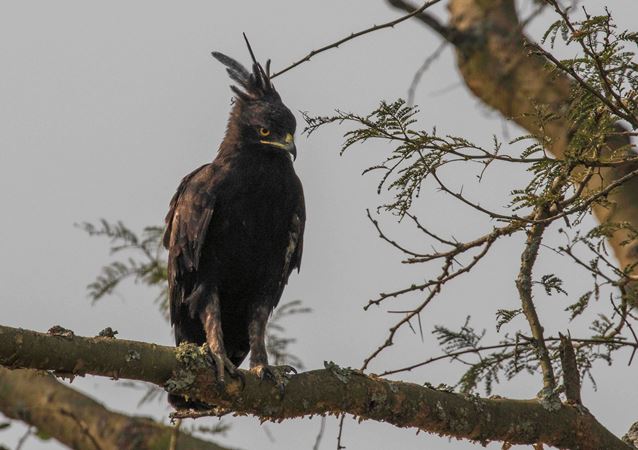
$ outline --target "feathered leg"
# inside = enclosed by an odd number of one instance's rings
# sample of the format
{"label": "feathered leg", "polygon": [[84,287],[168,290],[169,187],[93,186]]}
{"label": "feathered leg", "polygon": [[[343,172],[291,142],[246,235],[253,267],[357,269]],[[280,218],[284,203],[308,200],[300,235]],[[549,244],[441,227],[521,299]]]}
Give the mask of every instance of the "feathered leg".
{"label": "feathered leg", "polygon": [[298,373],[293,367],[288,365],[276,366],[269,366],[265,341],[267,321],[271,310],[265,306],[257,306],[251,311],[249,329],[250,357],[250,370],[263,380],[267,378],[271,379],[279,388],[281,394],[283,396],[286,379],[292,373]]}
{"label": "feathered leg", "polygon": [[206,335],[206,340],[217,371],[217,379],[220,383],[224,383],[225,379],[225,369],[232,377],[239,378],[243,381],[243,375],[228,358],[224,345],[221,318],[221,309],[219,295],[215,289],[210,300],[206,305],[200,316]]}

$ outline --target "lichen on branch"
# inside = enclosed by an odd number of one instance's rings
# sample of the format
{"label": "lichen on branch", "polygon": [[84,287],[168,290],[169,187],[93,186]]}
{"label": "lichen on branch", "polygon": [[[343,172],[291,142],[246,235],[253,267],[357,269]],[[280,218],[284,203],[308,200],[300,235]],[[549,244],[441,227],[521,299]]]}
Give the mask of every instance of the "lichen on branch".
{"label": "lichen on branch", "polygon": [[[438,390],[414,384],[388,380],[329,363],[323,369],[304,372],[290,378],[283,398],[275,385],[260,380],[249,372],[245,371],[245,385],[243,389],[238,381],[232,381],[222,386],[216,383],[213,370],[204,363],[205,358],[194,348],[176,349],[152,344],[108,338],[61,337],[0,325],[0,364],[12,368],[27,367],[76,375],[92,374],[112,377],[115,372],[119,377],[146,381],[163,386],[170,385],[173,391],[241,415],[252,415],[264,420],[279,421],[303,416],[347,413],[363,420],[383,421],[398,427],[408,427],[443,435],[483,442],[496,441],[525,444],[542,443],[564,448],[627,450],[628,446],[602,426],[588,412],[563,404],[558,411],[549,411],[538,400],[488,399]],[[176,377],[184,376],[184,370],[190,374],[186,383],[175,383]],[[127,360],[126,355],[133,351],[140,357]]]}

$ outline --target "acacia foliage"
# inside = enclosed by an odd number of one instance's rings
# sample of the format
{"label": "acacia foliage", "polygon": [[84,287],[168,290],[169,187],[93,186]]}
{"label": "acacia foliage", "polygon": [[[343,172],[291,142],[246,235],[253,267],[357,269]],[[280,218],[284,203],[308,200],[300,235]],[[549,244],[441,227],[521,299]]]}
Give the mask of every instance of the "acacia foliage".
{"label": "acacia foliage", "polygon": [[[505,142],[492,135],[487,146],[460,136],[440,133],[438,129],[423,130],[419,124],[419,109],[400,99],[391,102],[383,101],[370,113],[360,114],[339,110],[328,116],[305,115],[308,136],[331,123],[346,127],[341,152],[350,151],[354,146],[380,140],[388,150],[385,158],[364,172],[379,174],[378,193],[391,196],[368,217],[383,239],[403,254],[405,264],[423,264],[425,280],[387,292],[370,301],[366,308],[388,304],[404,313],[390,330],[384,342],[365,359],[364,368],[380,354],[394,345],[395,336],[401,328],[421,329],[420,315],[443,290],[447,283],[470,272],[492,252],[494,243],[520,233],[527,236],[517,281],[521,298],[521,308],[501,307],[495,311],[495,330],[501,337],[473,325],[469,316],[457,329],[447,322],[432,329],[444,355],[383,372],[385,376],[413,370],[443,359],[451,359],[468,367],[453,388],[469,394],[482,387],[489,394],[495,383],[525,373],[562,374],[559,334],[545,336],[535,310],[539,297],[558,297],[565,307],[560,327],[567,336],[571,322],[588,323],[589,333],[570,337],[580,375],[594,382],[593,370],[598,359],[612,365],[618,352],[623,350],[630,365],[638,348],[635,280],[635,263],[619,268],[612,260],[606,241],[621,235],[621,246],[637,246],[638,224],[627,221],[607,221],[591,228],[586,219],[595,208],[617,209],[613,194],[638,175],[638,156],[628,138],[638,133],[638,66],[636,62],[637,32],[618,29],[607,9],[594,16],[587,9],[572,11],[551,0],[544,2],[556,13],[557,20],[549,27],[540,44],[527,43],[529,57],[543,58],[549,72],[568,76],[572,81],[571,97],[560,107],[538,103],[526,114],[536,125],[538,132],[522,135]],[[493,225],[469,240],[457,240],[455,236],[439,233],[418,217],[422,211],[421,193],[434,188],[460,203],[470,212],[486,217]],[[522,166],[528,175],[520,185],[512,185],[499,204],[473,197],[456,186],[481,180],[513,165]],[[555,252],[590,275],[591,285],[568,288],[559,272],[531,275],[539,252]],[[434,249],[426,252],[386,233],[379,222],[388,214],[423,233]],[[553,122],[560,120],[570,124],[568,146],[559,158],[551,154],[555,138],[549,131]],[[564,244],[548,247],[539,245],[548,229],[560,235]],[[562,388],[551,382],[540,396],[556,398]],[[560,60],[554,46],[559,44],[577,56]],[[607,168],[620,168],[621,177],[609,178]],[[432,272],[431,262],[440,262],[438,271]],[[459,179],[459,174],[471,173],[472,179]],[[448,170],[461,165],[465,170]]]}

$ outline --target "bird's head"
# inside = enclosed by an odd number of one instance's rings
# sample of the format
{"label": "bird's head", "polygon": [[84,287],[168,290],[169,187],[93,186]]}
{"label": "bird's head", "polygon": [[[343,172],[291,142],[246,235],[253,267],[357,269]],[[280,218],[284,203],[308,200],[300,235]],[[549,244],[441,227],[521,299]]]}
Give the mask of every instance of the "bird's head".
{"label": "bird's head", "polygon": [[236,97],[236,105],[231,119],[238,128],[238,132],[243,143],[251,144],[264,151],[288,152],[295,160],[296,156],[296,149],[294,138],[296,123],[293,113],[283,104],[279,95],[272,84],[270,74],[270,60],[267,61],[265,70],[256,60],[244,33],[244,37],[253,61],[252,72],[248,71],[245,67],[235,60],[219,52],[211,53],[215,58],[225,65],[230,78],[238,84],[230,86]]}

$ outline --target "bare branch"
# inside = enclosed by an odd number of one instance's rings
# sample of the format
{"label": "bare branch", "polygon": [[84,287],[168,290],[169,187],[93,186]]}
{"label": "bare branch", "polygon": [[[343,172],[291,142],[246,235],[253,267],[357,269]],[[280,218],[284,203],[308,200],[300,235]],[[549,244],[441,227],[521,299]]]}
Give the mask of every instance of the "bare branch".
{"label": "bare branch", "polygon": [[433,5],[440,2],[440,0],[428,0],[420,7],[415,9],[411,12],[394,20],[379,25],[375,25],[366,29],[353,33],[333,43],[312,51],[302,58],[281,70],[273,74],[270,78],[274,78],[296,67],[301,64],[310,60],[314,56],[325,51],[336,48],[345,43],[360,36],[386,28],[391,28],[400,23],[418,15]]}
{"label": "bare branch", "polygon": [[[382,372],[379,376],[385,376],[397,374],[403,372],[409,372],[413,370],[439,361],[448,360],[453,360],[465,355],[475,354],[476,355],[493,350],[521,347],[533,346],[535,343],[532,338],[520,335],[518,336],[523,338],[525,342],[504,342],[497,344],[464,349],[459,351],[450,352],[407,366]],[[593,346],[610,345],[632,349],[633,352],[638,351],[638,339],[634,342],[629,342],[623,339],[615,339],[607,337],[601,338],[570,338],[572,342],[576,343],[573,348],[583,348],[587,346]],[[549,337],[544,340],[554,344],[551,350],[557,350],[555,345],[560,342],[560,337]]]}
{"label": "bare branch", "polygon": [[413,77],[412,81],[408,89],[407,98],[407,104],[411,106],[414,105],[414,101],[416,89],[420,82],[423,75],[429,68],[439,57],[447,46],[448,42],[442,41],[432,54],[427,57],[422,64],[415,73]]}
{"label": "bare branch", "polygon": [[[532,294],[532,270],[537,257],[541,240],[546,227],[544,224],[535,224],[530,228],[525,248],[521,256],[521,265],[519,274],[516,280],[516,284],[519,294],[523,311],[529,323],[531,331],[536,343],[538,355],[543,374],[543,397],[549,397],[555,394],[556,387],[556,383],[551,362],[544,338],[543,333],[543,328],[541,324],[534,305]],[[541,207],[537,213],[535,219],[544,219],[548,212],[546,207]]]}
{"label": "bare branch", "polygon": [[[435,17],[424,11],[415,16],[416,18],[438,34],[445,40],[452,43],[460,38],[459,33],[454,28],[444,25]],[[414,11],[415,7],[410,3],[403,0],[387,0],[387,3],[396,8],[407,12]]]}

